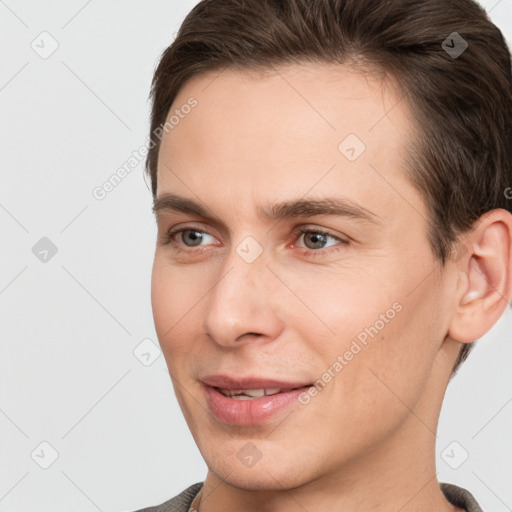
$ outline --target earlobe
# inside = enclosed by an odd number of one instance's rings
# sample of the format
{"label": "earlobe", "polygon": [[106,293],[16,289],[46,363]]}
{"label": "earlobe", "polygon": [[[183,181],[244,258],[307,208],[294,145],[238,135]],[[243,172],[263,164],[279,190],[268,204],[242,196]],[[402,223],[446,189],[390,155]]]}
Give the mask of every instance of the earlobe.
{"label": "earlobe", "polygon": [[477,223],[477,227],[466,239],[467,252],[462,260],[458,262],[459,280],[459,286],[454,298],[455,304],[448,335],[458,342],[465,343],[473,342],[488,332],[499,319],[508,305],[512,291],[512,214],[502,209],[495,209],[482,216]]}

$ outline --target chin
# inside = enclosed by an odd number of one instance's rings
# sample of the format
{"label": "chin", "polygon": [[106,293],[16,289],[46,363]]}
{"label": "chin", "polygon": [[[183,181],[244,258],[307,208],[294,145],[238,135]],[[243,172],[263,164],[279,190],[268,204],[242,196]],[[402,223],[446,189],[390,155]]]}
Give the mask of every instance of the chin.
{"label": "chin", "polygon": [[299,486],[304,483],[297,478],[297,475],[286,474],[280,470],[276,470],[276,468],[272,468],[272,470],[267,472],[263,468],[256,472],[249,470],[237,470],[227,471],[226,474],[221,473],[216,476],[231,486],[250,491],[281,491],[284,489],[292,489]]}
{"label": "chin", "polygon": [[246,466],[236,457],[237,453],[231,454],[227,449],[223,452],[211,453],[209,458],[205,458],[209,469],[221,480],[229,485],[250,491],[281,491],[285,489],[292,489],[300,486],[314,479],[314,475],[305,473],[306,466],[311,473],[311,460],[305,465],[297,464],[297,460],[292,458],[288,460],[285,454],[274,453],[272,457],[267,457],[265,461],[264,454],[253,466]]}

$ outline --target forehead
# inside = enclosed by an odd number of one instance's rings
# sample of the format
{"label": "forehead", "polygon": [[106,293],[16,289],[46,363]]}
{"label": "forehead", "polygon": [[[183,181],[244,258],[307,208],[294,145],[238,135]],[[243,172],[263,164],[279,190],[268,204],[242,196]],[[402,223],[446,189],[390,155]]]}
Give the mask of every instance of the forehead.
{"label": "forehead", "polygon": [[[170,190],[184,192],[229,188],[226,198],[232,205],[235,197],[240,200],[253,198],[256,193],[280,195],[286,190],[292,195],[303,195],[311,188],[318,192],[336,189],[357,201],[369,196],[369,188],[377,186],[383,191],[383,179],[407,188],[404,173],[404,153],[415,126],[406,101],[389,78],[379,79],[373,74],[364,74],[347,65],[318,64],[288,65],[262,71],[223,70],[194,77],[182,87],[170,110],[168,118],[194,97],[198,104],[164,135],[160,150],[158,168],[158,193]],[[380,203],[397,199],[381,194]]]}

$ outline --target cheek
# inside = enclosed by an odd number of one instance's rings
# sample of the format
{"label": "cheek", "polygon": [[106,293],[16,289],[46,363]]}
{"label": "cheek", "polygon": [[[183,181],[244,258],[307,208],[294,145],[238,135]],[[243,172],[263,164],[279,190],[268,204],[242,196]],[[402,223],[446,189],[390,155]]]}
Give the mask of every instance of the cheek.
{"label": "cheek", "polygon": [[[411,411],[419,407],[428,386],[431,371],[441,340],[436,339],[438,326],[432,320],[435,304],[428,290],[425,294],[421,293],[407,297],[407,292],[398,296],[399,308],[392,314],[391,309],[387,309],[387,299],[382,301],[381,307],[371,307],[372,314],[366,317],[367,323],[359,333],[363,333],[367,345],[358,344],[363,347],[346,369],[345,379],[352,391],[356,391],[349,400],[353,402],[353,407],[361,418],[366,417],[373,422],[377,419],[381,424],[379,428],[390,430],[400,419],[409,416]],[[365,428],[370,430],[375,427],[369,424]],[[388,317],[388,323],[380,319]],[[355,340],[360,340],[356,334]]]}
{"label": "cheek", "polygon": [[170,264],[166,259],[165,254],[157,255],[154,259],[151,283],[151,296],[154,324],[160,346],[170,372],[180,380],[185,374],[191,374],[197,360],[203,360],[201,352],[202,345],[194,342],[203,336],[202,331],[208,290],[212,288],[212,280],[213,270],[206,268],[202,269]]}
{"label": "cheek", "polygon": [[164,266],[160,260],[155,256],[152,273],[151,284],[151,300],[153,315],[155,326],[159,340],[162,343],[166,331],[171,328],[174,323],[172,316],[173,306],[175,301],[173,300],[174,292],[169,279],[168,273],[164,271]]}
{"label": "cheek", "polygon": [[313,343],[313,347],[321,347],[326,355],[335,356],[349,349],[353,341],[357,341],[361,347],[369,346],[370,342],[378,336],[386,338],[394,323],[398,323],[402,308],[400,287],[390,288],[379,285],[374,276],[360,272],[354,272],[350,269],[301,275],[300,280],[290,275],[288,281],[305,307],[296,304],[289,312],[296,328],[309,336],[313,328],[320,343]]}
{"label": "cheek", "polygon": [[192,283],[187,277],[186,272],[180,271],[180,268],[167,264],[163,258],[157,255],[154,261],[151,282],[151,299],[154,323],[159,341],[165,356],[170,351],[179,351],[179,340],[183,340],[182,344],[186,344],[186,338],[183,334],[183,330],[189,321],[189,317],[194,314],[193,306],[199,299],[197,282]]}
{"label": "cheek", "polygon": [[[417,293],[412,293],[406,268],[402,267],[401,276],[385,280],[384,268],[380,274],[345,278],[340,272],[335,279],[319,277],[303,280],[295,289],[302,300],[317,317],[303,310],[294,312],[295,328],[308,338],[308,347],[324,365],[322,369],[318,364],[318,370],[336,375],[336,393],[340,393],[339,399],[344,402],[355,397],[371,397],[377,409],[382,409],[383,403],[400,402],[393,392],[407,403],[414,403],[418,398],[426,382],[437,351],[438,327],[433,319],[435,315],[435,291],[429,280]],[[326,381],[330,377],[324,373]],[[359,404],[353,404],[359,409]]]}

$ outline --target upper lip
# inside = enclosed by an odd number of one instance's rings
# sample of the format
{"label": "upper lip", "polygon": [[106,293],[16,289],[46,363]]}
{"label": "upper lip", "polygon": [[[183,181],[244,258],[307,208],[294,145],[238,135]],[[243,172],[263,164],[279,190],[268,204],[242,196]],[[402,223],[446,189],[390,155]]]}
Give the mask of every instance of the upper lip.
{"label": "upper lip", "polygon": [[273,379],[254,377],[240,377],[217,374],[204,376],[200,380],[205,384],[209,386],[229,390],[252,389],[273,389],[277,388],[282,389],[290,389],[299,388],[312,385],[302,381],[284,381]]}

